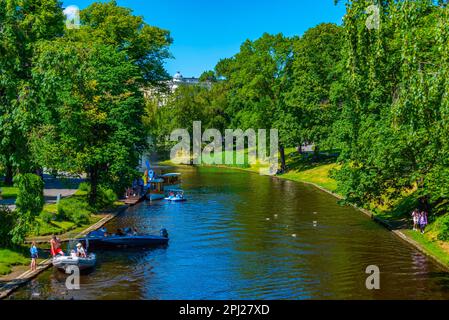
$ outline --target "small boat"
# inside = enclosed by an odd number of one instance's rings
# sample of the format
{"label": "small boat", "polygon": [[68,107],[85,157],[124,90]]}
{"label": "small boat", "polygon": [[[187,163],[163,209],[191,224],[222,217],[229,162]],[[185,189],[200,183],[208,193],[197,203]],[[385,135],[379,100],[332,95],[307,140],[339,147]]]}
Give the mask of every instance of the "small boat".
{"label": "small boat", "polygon": [[188,200],[184,197],[184,191],[182,190],[171,190],[170,193],[170,195],[164,199],[173,202],[183,202]]}
{"label": "small boat", "polygon": [[146,187],[146,199],[151,201],[160,200],[164,199],[165,195],[165,193],[163,189],[163,185],[164,181],[165,180],[157,178],[149,181],[147,186]]}
{"label": "small boat", "polygon": [[129,234],[129,233],[121,235],[114,234],[112,235],[108,235],[106,230],[100,230],[89,233],[86,238],[89,242],[90,246],[97,247],[107,248],[124,247],[149,247],[162,245],[166,245],[169,241],[167,229],[161,229],[160,236],[150,235]]}
{"label": "small boat", "polygon": [[96,263],[96,255],[93,253],[89,253],[86,258],[80,257],[75,256],[77,255],[61,256],[57,256],[53,258],[52,262],[53,266],[61,270],[66,271],[68,267],[74,266],[78,267],[80,271],[88,269],[95,267]]}

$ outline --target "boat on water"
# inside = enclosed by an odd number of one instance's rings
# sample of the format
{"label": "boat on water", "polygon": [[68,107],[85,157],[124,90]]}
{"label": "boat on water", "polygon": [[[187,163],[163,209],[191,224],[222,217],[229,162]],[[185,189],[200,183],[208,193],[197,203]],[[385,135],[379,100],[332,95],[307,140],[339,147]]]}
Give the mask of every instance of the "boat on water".
{"label": "boat on water", "polygon": [[164,199],[171,202],[184,202],[188,200],[184,197],[184,191],[179,189],[180,190],[172,190],[169,192],[169,196]]}
{"label": "boat on water", "polygon": [[149,181],[146,188],[146,199],[152,201],[165,199],[164,183],[164,180],[160,178],[156,178]]}
{"label": "boat on water", "polygon": [[78,267],[80,271],[90,269],[95,267],[96,263],[96,256],[93,252],[84,257],[79,257],[73,254],[66,256],[57,256],[53,258],[52,262],[53,266],[61,270],[65,271],[69,268],[74,266]]}
{"label": "boat on water", "polygon": [[[146,199],[152,201],[161,200],[166,198],[168,192],[179,191],[181,184],[181,173],[167,173],[161,175],[157,177],[153,175],[148,177],[148,180],[146,179],[147,183],[145,188]],[[146,172],[145,176],[149,175]],[[179,199],[175,201],[180,201]]]}
{"label": "boat on water", "polygon": [[113,234],[111,235],[107,233],[107,230],[103,229],[89,233],[86,237],[86,240],[89,241],[90,246],[96,247],[107,248],[132,247],[141,247],[145,248],[148,247],[164,245],[168,244],[169,239],[168,237],[168,233],[166,229],[161,229],[160,236],[152,235],[146,235],[134,233],[135,234],[131,233],[131,229],[125,230],[125,232],[120,234]]}
{"label": "boat on water", "polygon": [[67,271],[67,269],[73,267],[77,267],[81,271],[94,268],[96,264],[96,254],[88,252],[89,242],[85,240],[85,246],[84,248],[79,238],[75,240],[70,240],[68,246],[68,250],[67,250],[69,254],[65,255],[59,254],[53,257],[52,262],[54,267],[63,271]]}

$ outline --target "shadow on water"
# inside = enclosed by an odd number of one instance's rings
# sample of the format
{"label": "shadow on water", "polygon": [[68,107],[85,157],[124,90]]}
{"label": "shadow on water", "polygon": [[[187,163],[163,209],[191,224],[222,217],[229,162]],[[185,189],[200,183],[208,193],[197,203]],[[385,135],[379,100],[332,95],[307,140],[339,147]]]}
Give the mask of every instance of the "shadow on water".
{"label": "shadow on water", "polygon": [[[94,272],[81,277],[81,290],[69,291],[65,288],[66,275],[49,270],[14,294],[13,299],[267,299],[449,299],[449,275],[431,260],[353,208],[341,207],[334,198],[312,187],[294,182],[237,171],[209,168],[181,168],[187,199],[186,203],[170,203],[163,201],[142,204],[132,208],[107,225],[109,230],[135,225],[139,230],[158,235],[161,227],[167,228],[171,238],[168,246],[145,250],[97,251],[98,265]],[[380,290],[369,291],[366,287],[366,267],[376,265],[380,270]]]}

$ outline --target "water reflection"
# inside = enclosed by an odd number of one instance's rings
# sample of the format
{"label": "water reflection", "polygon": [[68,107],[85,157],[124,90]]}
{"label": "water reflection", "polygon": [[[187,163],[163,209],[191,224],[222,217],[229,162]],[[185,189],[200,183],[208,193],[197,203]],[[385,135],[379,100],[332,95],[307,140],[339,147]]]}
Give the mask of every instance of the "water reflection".
{"label": "water reflection", "polygon": [[[208,168],[182,168],[184,187],[188,201],[183,203],[156,202],[152,204],[146,203],[131,209],[108,225],[108,229],[130,226],[156,234],[162,226],[170,232],[170,244],[165,248],[120,252],[98,252],[98,266],[94,272],[81,278],[81,291],[67,292],[64,285],[65,275],[53,270],[45,273],[16,293],[12,298],[23,299],[254,299],[381,299],[449,298],[449,276],[435,263],[354,209],[339,206],[334,198],[312,187],[293,182],[236,171]],[[365,272],[367,265],[378,265],[381,271],[381,291],[368,291],[365,286],[367,276]]]}

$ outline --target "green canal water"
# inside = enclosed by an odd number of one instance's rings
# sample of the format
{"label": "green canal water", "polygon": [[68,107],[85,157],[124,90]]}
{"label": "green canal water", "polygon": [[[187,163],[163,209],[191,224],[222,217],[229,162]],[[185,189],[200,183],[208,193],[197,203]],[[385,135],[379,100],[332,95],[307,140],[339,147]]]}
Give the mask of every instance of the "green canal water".
{"label": "green canal water", "polygon": [[[184,203],[168,203],[164,201],[144,203],[129,210],[107,225],[111,231],[119,227],[133,226],[157,235],[162,225],[171,233],[168,247],[145,250],[97,251],[98,264],[95,270],[81,277],[81,290],[68,291],[65,286],[66,275],[56,270],[48,270],[13,294],[12,299],[282,299],[449,299],[449,274],[424,255],[353,208],[339,206],[335,198],[310,186],[294,182],[239,171],[209,168],[180,168],[188,201]],[[380,290],[369,291],[366,287],[366,267],[376,265],[380,270]]]}

